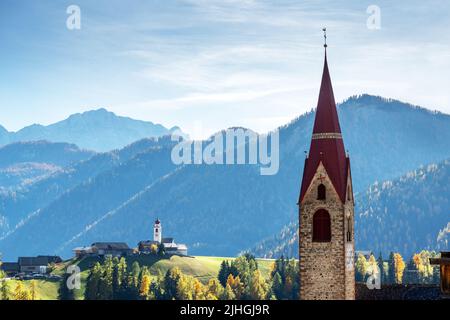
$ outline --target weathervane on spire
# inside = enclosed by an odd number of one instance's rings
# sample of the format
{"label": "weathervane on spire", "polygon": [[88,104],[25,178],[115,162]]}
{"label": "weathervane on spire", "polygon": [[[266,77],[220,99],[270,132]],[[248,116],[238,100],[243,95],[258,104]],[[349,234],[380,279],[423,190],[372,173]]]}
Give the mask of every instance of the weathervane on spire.
{"label": "weathervane on spire", "polygon": [[328,44],[327,46],[327,29],[325,28],[323,28],[324,36],[325,43],[324,44],[324,48],[327,48]]}

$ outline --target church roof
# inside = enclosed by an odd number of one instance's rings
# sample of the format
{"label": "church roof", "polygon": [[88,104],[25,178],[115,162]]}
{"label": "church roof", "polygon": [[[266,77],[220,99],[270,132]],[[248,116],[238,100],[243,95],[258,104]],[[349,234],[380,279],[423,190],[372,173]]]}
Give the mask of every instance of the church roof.
{"label": "church roof", "polygon": [[299,203],[302,202],[306,192],[311,183],[319,165],[322,162],[335,188],[342,202],[345,202],[346,193],[347,177],[350,169],[349,160],[346,156],[339,121],[327,60],[327,56],[325,51],[325,56],[324,67],[321,86],[315,120],[310,150],[308,158],[305,160],[305,164],[300,195]]}

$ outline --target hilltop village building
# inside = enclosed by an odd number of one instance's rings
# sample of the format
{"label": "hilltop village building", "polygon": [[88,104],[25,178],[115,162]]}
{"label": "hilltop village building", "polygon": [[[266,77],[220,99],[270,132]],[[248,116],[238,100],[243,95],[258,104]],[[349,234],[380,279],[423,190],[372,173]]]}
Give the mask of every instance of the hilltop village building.
{"label": "hilltop village building", "polygon": [[154,223],[153,232],[153,240],[145,240],[138,243],[137,249],[130,248],[126,243],[120,242],[98,242],[94,243],[90,246],[82,247],[78,247],[73,249],[74,254],[78,259],[87,256],[98,256],[102,257],[106,256],[121,257],[126,257],[135,254],[147,254],[154,253],[154,250],[159,250],[162,245],[164,249],[165,254],[170,255],[180,255],[187,256],[188,252],[187,246],[184,244],[176,244],[173,238],[162,238],[162,226],[161,222],[158,218]]}
{"label": "hilltop village building", "polygon": [[58,256],[41,256],[34,257],[19,257],[17,262],[6,262],[1,265],[0,268],[3,271],[9,276],[14,276],[21,273],[24,274],[46,274],[48,270],[48,266],[52,264],[56,264],[62,262],[62,259]]}
{"label": "hilltop village building", "polygon": [[76,257],[79,258],[86,256],[102,256],[125,257],[131,255],[133,251],[126,243],[118,242],[95,242],[91,246],[74,248],[73,251]]}
{"label": "hilltop village building", "polygon": [[345,149],[338,117],[327,60],[327,47],[325,43],[325,57],[323,75],[309,154],[305,161],[303,176],[298,204],[300,225],[299,229],[300,249],[300,280],[301,284],[300,297],[304,300],[355,300],[354,239],[354,205],[350,161]]}
{"label": "hilltop village building", "polygon": [[161,222],[158,218],[154,223],[153,232],[153,240],[148,240],[142,241],[138,243],[138,251],[142,253],[151,253],[155,248],[159,248],[162,245],[166,254],[171,255],[177,255],[188,256],[188,250],[185,244],[176,244],[173,238],[162,238],[162,226]]}

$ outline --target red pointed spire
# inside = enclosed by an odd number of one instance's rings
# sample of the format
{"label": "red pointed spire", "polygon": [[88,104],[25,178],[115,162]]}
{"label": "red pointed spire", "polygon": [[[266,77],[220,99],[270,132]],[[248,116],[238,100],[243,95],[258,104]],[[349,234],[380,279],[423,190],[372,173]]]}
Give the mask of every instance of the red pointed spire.
{"label": "red pointed spire", "polygon": [[344,145],[342,138],[338,115],[335,102],[333,91],[327,60],[326,49],[325,50],[325,60],[322,80],[312,138],[309,156],[305,161],[305,166],[304,170],[299,203],[301,203],[307,190],[310,185],[320,163],[322,162],[342,202],[345,202],[347,178],[348,168]]}

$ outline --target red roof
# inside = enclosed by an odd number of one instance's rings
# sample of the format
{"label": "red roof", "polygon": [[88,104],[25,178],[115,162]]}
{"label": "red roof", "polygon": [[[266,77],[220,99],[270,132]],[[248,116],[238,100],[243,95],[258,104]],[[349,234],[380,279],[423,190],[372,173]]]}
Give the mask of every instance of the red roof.
{"label": "red roof", "polygon": [[324,69],[315,120],[310,150],[308,158],[305,160],[305,164],[302,182],[299,203],[302,202],[306,192],[311,183],[321,161],[322,162],[342,202],[345,202],[349,161],[346,156],[344,145],[342,138],[338,115],[335,102],[331,80],[329,72],[326,53],[325,56]]}

